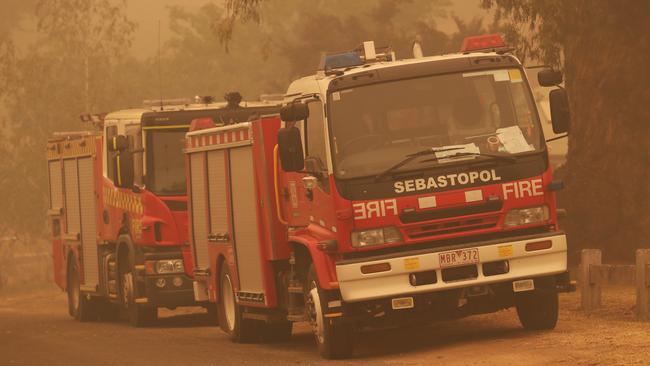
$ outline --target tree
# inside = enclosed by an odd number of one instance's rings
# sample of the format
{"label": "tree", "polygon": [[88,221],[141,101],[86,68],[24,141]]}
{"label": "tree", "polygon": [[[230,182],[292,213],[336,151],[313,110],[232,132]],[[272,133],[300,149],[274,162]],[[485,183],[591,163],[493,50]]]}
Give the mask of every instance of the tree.
{"label": "tree", "polygon": [[[39,0],[36,7],[38,22],[37,29],[47,35],[47,39],[53,49],[70,53],[82,60],[84,80],[83,88],[86,111],[90,111],[93,106],[91,102],[91,64],[106,63],[124,56],[129,49],[135,24],[126,18],[125,12],[126,0],[120,0],[116,3],[109,0]],[[99,85],[92,85],[94,90],[99,89]]]}
{"label": "tree", "polygon": [[568,162],[564,174],[568,188],[561,198],[569,213],[567,229],[574,259],[580,248],[591,247],[604,249],[607,256],[614,259],[630,259],[634,248],[647,247],[650,234],[650,172],[647,165],[650,158],[650,110],[645,106],[650,105],[650,74],[647,69],[650,64],[650,3],[644,0],[588,1],[483,0],[483,6],[496,9],[496,16],[509,23],[520,41],[519,47],[531,57],[564,69],[566,88],[569,94],[572,116],[572,130],[569,142]]}
{"label": "tree", "polygon": [[219,20],[215,18],[213,27],[215,28],[222,44],[224,44],[227,48],[232,37],[235,26],[237,22],[246,22],[250,20],[259,22],[259,14],[258,9],[263,0],[225,0],[225,15]]}
{"label": "tree", "polygon": [[118,71],[125,62],[134,26],[124,15],[124,1],[114,2],[107,0],[39,0],[36,15],[40,40],[22,56],[15,57],[4,103],[7,122],[2,130],[2,146],[4,152],[0,172],[0,192],[3,199],[3,208],[0,212],[0,227],[10,228],[18,232],[40,234],[45,228],[45,210],[48,200],[48,185],[44,159],[45,140],[55,131],[66,131],[90,128],[79,123],[79,115],[84,112],[108,111],[132,104],[130,87],[126,89]]}

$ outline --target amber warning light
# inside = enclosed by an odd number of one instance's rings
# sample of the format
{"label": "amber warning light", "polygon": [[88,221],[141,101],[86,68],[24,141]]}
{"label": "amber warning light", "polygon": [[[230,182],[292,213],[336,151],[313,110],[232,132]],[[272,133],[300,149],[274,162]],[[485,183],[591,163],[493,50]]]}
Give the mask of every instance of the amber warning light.
{"label": "amber warning light", "polygon": [[469,52],[483,50],[489,50],[501,48],[505,48],[506,45],[502,37],[498,34],[491,34],[487,35],[484,35],[467,37],[465,38],[461,47],[461,52]]}

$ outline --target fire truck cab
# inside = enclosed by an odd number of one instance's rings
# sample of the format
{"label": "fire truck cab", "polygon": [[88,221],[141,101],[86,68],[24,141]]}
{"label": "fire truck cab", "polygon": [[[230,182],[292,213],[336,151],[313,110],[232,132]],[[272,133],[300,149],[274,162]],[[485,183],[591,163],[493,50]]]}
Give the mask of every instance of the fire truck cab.
{"label": "fire truck cab", "polygon": [[50,191],[49,218],[52,236],[55,283],[68,292],[69,314],[81,321],[116,318],[121,311],[126,313],[131,323],[136,326],[147,325],[156,320],[158,307],[172,308],[195,305],[192,282],[193,263],[188,238],[186,182],[182,148],[184,136],[194,118],[209,117],[226,124],[243,113],[254,114],[275,104],[261,102],[255,107],[214,102],[211,98],[198,98],[194,101],[176,100],[145,102],[146,108],[117,111],[103,116],[86,114],[82,119],[94,123],[99,131],[57,133],[48,141],[47,150]]}
{"label": "fire truck cab", "polygon": [[[325,56],[317,74],[296,80],[289,86],[280,115],[230,126],[191,131],[186,137],[191,208],[192,240],[197,266],[195,285],[196,298],[217,302],[221,328],[236,341],[288,339],[294,321],[309,321],[322,357],[332,358],[348,357],[353,351],[355,331],[361,327],[454,318],[515,307],[525,329],[554,329],[558,313],[558,292],[570,290],[566,258],[567,240],[557,223],[555,192],[563,186],[552,178],[545,141],[524,68],[497,35],[468,38],[459,54],[400,60],[388,49],[377,49],[371,41],[350,52]],[[567,132],[568,118],[565,95],[557,94],[554,103],[556,132]],[[545,75],[548,83],[560,77],[550,70]]]}

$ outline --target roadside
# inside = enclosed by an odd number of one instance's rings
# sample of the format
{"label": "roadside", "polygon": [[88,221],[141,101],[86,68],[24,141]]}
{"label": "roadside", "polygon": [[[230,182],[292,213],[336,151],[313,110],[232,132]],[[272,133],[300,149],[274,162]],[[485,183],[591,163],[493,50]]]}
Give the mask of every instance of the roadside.
{"label": "roadside", "polygon": [[29,292],[49,288],[53,282],[51,248],[50,243],[44,239],[35,239],[32,241],[28,239],[11,236],[0,237],[0,296],[7,293],[24,292]]}
{"label": "roadside", "polygon": [[[65,294],[51,287],[34,293],[0,295],[0,365],[83,365],[87,364],[108,365],[250,365],[263,364],[267,366],[292,364],[303,365],[324,365],[329,363],[318,357],[309,329],[304,325],[296,326],[292,342],[277,344],[233,344],[215,327],[210,325],[206,314],[201,308],[187,308],[174,311],[162,310],[160,324],[151,328],[133,328],[124,323],[77,323],[67,316]],[[360,333],[354,359],[335,362],[342,365],[426,365],[436,363],[448,365],[537,365],[558,364],[575,365],[646,364],[650,356],[650,325],[634,321],[634,287],[608,287],[603,290],[603,308],[589,316],[579,312],[579,294],[562,294],[560,319],[556,330],[551,332],[526,332],[521,329],[514,310],[421,326]]]}

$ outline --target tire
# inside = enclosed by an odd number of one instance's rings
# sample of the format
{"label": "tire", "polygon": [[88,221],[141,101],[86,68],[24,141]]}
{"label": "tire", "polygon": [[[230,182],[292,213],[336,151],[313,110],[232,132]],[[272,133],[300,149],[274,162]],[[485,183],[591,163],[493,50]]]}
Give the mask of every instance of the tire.
{"label": "tire", "polygon": [[67,278],[68,312],[72,317],[81,322],[85,322],[97,320],[98,316],[98,311],[95,299],[81,293],[80,288],[80,276],[76,262],[73,257],[69,264],[68,274]]}
{"label": "tire", "polygon": [[554,329],[557,323],[559,306],[558,295],[557,291],[549,289],[542,289],[540,290],[534,290],[529,293],[525,293],[517,294],[516,301],[516,305],[518,317],[525,330],[549,330]]}
{"label": "tire", "polygon": [[292,333],[293,323],[289,321],[282,321],[284,322],[272,323],[266,323],[262,325],[262,341],[270,343],[274,343],[287,342],[291,340]]}
{"label": "tire", "polygon": [[311,263],[307,276],[305,299],[305,307],[308,319],[321,356],[327,359],[337,359],[348,358],[352,356],[354,349],[354,329],[351,325],[344,323],[337,323],[325,318],[323,310],[326,306],[326,302],[324,292],[319,285],[314,266]]}
{"label": "tire", "polygon": [[128,267],[120,271],[120,291],[122,302],[122,306],[126,310],[130,324],[136,327],[142,327],[151,325],[156,322],[158,314],[158,307],[134,303],[137,296],[137,291],[136,284],[133,273],[135,273],[133,266],[129,265]]}
{"label": "tire", "polygon": [[220,328],[228,335],[232,341],[239,343],[251,343],[260,339],[260,328],[261,322],[249,319],[244,319],[242,315],[243,311],[242,307],[236,303],[232,278],[229,272],[227,264],[222,263],[219,279],[220,300],[218,304],[218,320]]}

